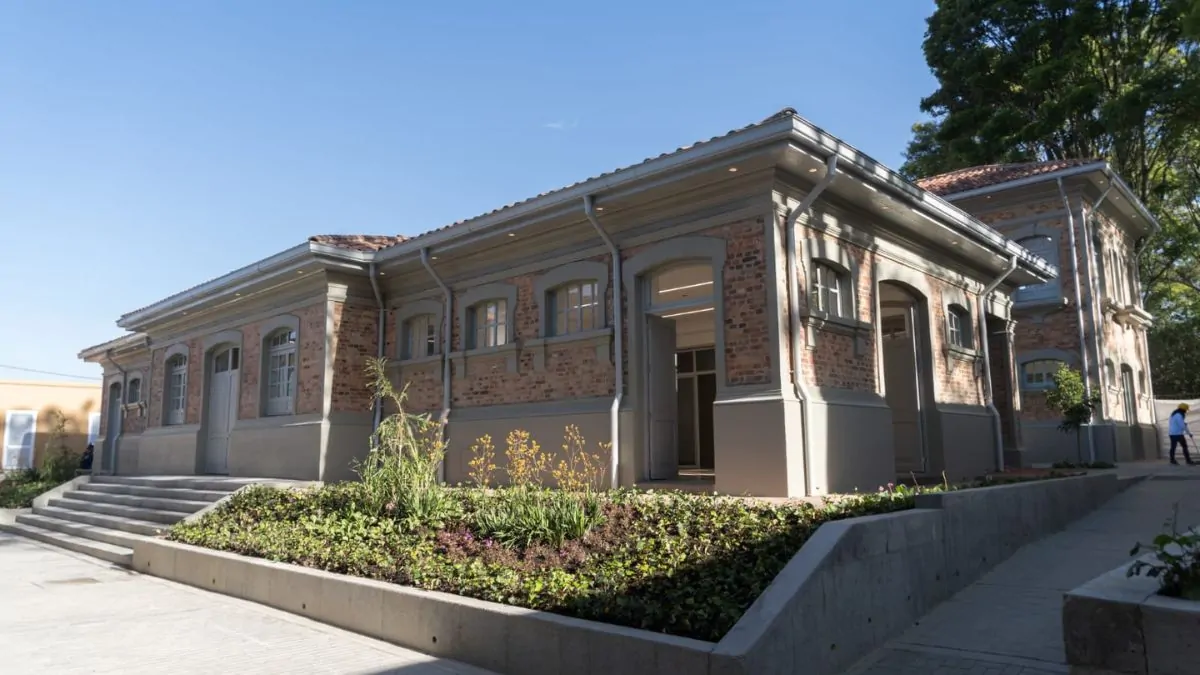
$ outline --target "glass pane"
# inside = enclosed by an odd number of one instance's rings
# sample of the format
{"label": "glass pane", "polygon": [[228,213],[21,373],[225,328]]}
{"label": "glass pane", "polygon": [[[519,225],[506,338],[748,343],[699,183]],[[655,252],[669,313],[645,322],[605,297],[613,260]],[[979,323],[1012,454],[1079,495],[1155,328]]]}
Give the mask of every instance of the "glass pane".
{"label": "glass pane", "polygon": [[715,349],[704,349],[696,352],[696,371],[712,371],[716,369],[715,356]]}
{"label": "glass pane", "polygon": [[568,331],[568,311],[564,309],[558,312],[556,318],[555,335],[565,335]]}
{"label": "glass pane", "polygon": [[679,352],[676,357],[677,373],[690,373],[694,371],[694,353],[689,351],[685,352]]}
{"label": "glass pane", "polygon": [[595,329],[597,326],[595,315],[595,305],[590,303],[585,305],[581,308],[580,317],[580,330],[586,331]]}
{"label": "glass pane", "polygon": [[506,324],[506,311],[507,309],[505,301],[501,301],[495,304],[496,322],[500,324]]}
{"label": "glass pane", "polygon": [[217,356],[214,363],[214,368],[215,372],[220,373],[229,370],[229,361],[230,355],[228,351],[224,351]]}
{"label": "glass pane", "polygon": [[695,379],[691,377],[681,377],[677,381],[678,431],[678,461],[680,465],[693,466],[697,464],[696,449],[695,418]]}
{"label": "glass pane", "polygon": [[231,351],[231,355],[230,370],[237,370],[240,366],[240,349],[234,347]]}

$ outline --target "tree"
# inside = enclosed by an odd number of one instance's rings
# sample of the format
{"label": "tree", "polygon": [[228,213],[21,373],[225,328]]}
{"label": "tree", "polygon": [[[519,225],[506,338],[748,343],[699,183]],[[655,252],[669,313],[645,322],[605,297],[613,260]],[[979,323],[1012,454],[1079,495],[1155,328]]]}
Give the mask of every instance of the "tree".
{"label": "tree", "polygon": [[1164,372],[1163,349],[1200,353],[1200,252],[1200,52],[1200,0],[938,0],[923,45],[927,61],[938,81],[938,88],[920,103],[930,120],[916,125],[902,172],[914,177],[988,163],[1096,157],[1108,160],[1162,225],[1162,231],[1145,243],[1139,254],[1145,305],[1158,318],[1150,343],[1153,380],[1200,391],[1200,371]]}
{"label": "tree", "polygon": [[1053,376],[1055,388],[1047,393],[1046,400],[1047,406],[1062,416],[1058,429],[1064,433],[1075,432],[1077,441],[1077,458],[1082,464],[1081,435],[1082,429],[1091,421],[1096,407],[1101,403],[1100,396],[1094,394],[1089,397],[1086,392],[1081,373],[1065,365],[1060,366]]}

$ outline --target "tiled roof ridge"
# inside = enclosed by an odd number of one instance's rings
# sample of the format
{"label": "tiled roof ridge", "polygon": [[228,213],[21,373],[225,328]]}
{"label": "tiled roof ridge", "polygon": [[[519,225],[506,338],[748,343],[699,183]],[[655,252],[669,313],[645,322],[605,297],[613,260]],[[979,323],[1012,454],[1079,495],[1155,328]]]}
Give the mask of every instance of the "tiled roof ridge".
{"label": "tiled roof ridge", "polygon": [[375,252],[406,241],[410,238],[403,235],[357,234],[321,234],[308,237],[309,242],[331,246],[343,249],[365,252]]}
{"label": "tiled roof ridge", "polygon": [[967,167],[944,173],[918,179],[914,181],[917,186],[929,192],[939,195],[947,195],[1009,182],[1021,179],[1074,167],[1105,162],[1099,158],[1069,158],[1052,160],[987,164]]}

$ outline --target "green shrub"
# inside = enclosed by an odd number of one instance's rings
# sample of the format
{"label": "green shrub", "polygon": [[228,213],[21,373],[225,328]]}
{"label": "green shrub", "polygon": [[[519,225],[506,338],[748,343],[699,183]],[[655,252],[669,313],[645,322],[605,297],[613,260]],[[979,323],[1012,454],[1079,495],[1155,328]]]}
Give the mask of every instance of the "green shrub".
{"label": "green shrub", "polygon": [[593,493],[571,493],[563,491],[542,489],[529,486],[518,486],[497,491],[492,498],[484,501],[478,510],[473,513],[470,520],[470,528],[480,536],[494,539],[503,545],[524,548],[538,544],[546,544],[560,549],[567,541],[580,539],[604,520],[598,496]]}
{"label": "green shrub", "polygon": [[1178,523],[1179,504],[1175,504],[1173,516],[1164,527],[1165,531],[1154,538],[1150,545],[1136,544],[1130,552],[1131,557],[1149,551],[1152,555],[1152,561],[1140,560],[1133,562],[1127,572],[1128,577],[1142,575],[1159,580],[1161,595],[1200,601],[1200,534],[1194,527],[1181,532]]}
{"label": "green shrub", "polygon": [[436,529],[443,527],[453,515],[456,505],[439,481],[438,468],[444,459],[446,449],[442,425],[427,415],[412,414],[405,410],[406,390],[397,392],[391,383],[386,370],[386,358],[369,361],[368,371],[376,405],[390,403],[397,411],[382,420],[371,441],[371,448],[366,459],[356,465],[355,469],[362,481],[365,506],[369,512],[394,519],[406,529],[425,527]]}

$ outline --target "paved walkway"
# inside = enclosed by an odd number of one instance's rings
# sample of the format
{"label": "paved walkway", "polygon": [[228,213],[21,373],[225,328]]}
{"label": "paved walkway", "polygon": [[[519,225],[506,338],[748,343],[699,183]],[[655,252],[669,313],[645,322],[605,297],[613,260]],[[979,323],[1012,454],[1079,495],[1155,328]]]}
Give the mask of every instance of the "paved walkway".
{"label": "paved walkway", "polygon": [[1026,546],[978,581],[932,611],[900,637],[857,664],[846,675],[1045,675],[1067,673],[1061,628],[1062,594],[1130,560],[1129,551],[1138,541],[1147,542],[1160,532],[1178,503],[1182,525],[1200,524],[1200,468],[1174,467],[1163,464],[1131,466],[1130,472],[1152,475],[1061,532]]}
{"label": "paved walkway", "polygon": [[487,671],[424,655],[251,603],[133,573],[0,532],[0,672],[10,675],[97,673],[130,674],[200,674],[227,673],[363,675],[489,675]]}

